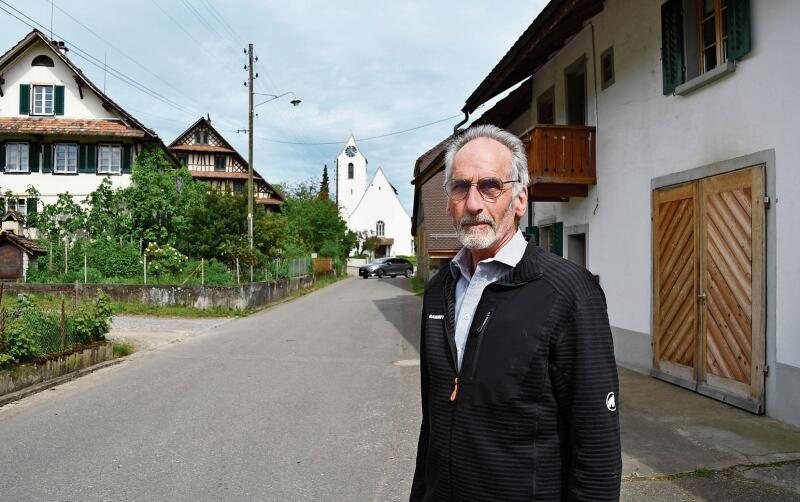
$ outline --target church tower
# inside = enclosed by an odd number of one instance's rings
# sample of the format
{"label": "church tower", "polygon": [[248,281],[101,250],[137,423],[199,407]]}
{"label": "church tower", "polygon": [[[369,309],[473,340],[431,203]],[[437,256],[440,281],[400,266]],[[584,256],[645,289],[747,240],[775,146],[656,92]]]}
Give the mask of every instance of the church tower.
{"label": "church tower", "polygon": [[348,221],[353,211],[365,192],[367,181],[367,166],[368,162],[356,144],[352,134],[336,160],[336,197],[338,208],[344,220]]}

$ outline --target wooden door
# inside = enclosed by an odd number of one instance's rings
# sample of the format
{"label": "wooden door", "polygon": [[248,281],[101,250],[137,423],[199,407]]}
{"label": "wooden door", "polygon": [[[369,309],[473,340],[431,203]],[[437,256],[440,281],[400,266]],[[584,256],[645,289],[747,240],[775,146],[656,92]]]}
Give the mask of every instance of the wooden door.
{"label": "wooden door", "polygon": [[764,166],[758,166],[657,190],[653,194],[653,375],[756,413],[764,413],[765,317],[764,259],[765,251]]}
{"label": "wooden door", "polygon": [[21,250],[10,244],[7,244],[0,246],[0,279],[18,279],[22,277],[23,259]]}
{"label": "wooden door", "polygon": [[683,185],[656,190],[653,195],[653,266],[654,280],[653,371],[654,375],[695,391],[697,379],[696,373],[698,318],[697,305],[698,273],[697,244],[697,187],[695,182]]}
{"label": "wooden door", "polygon": [[757,413],[763,412],[764,364],[765,360],[764,279],[764,167],[760,166],[700,180],[700,203],[702,212],[700,286],[701,323],[700,372],[698,376],[698,391]]}

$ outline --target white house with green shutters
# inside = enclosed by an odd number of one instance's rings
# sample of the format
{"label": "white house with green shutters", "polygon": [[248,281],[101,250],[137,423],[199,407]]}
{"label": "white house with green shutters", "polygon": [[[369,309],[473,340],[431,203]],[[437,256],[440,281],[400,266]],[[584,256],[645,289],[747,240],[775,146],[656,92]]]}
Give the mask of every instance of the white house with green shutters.
{"label": "white house with green shutters", "polygon": [[[0,211],[14,211],[23,216],[37,210],[41,203],[51,203],[61,193],[67,192],[79,201],[94,190],[107,175],[115,188],[129,185],[132,163],[138,153],[149,147],[161,148],[174,160],[156,134],[144,126],[96,87],[68,57],[68,48],[61,43],[51,41],[40,31],[34,30],[0,57],[0,203]],[[39,194],[38,200],[29,196],[29,187],[34,187]]]}
{"label": "white house with green shutters", "polygon": [[800,149],[793,126],[800,99],[794,84],[800,81],[800,65],[788,55],[797,44],[795,20],[800,19],[800,2],[787,0],[552,0],[467,98],[463,111],[471,114],[490,99],[516,87],[528,93],[527,101],[507,112],[510,128],[529,144],[532,205],[520,224],[546,248],[583,265],[596,275],[605,292],[618,363],[730,404],[800,425],[800,311],[800,270],[795,254],[800,247],[798,227],[800,174],[797,164]]}

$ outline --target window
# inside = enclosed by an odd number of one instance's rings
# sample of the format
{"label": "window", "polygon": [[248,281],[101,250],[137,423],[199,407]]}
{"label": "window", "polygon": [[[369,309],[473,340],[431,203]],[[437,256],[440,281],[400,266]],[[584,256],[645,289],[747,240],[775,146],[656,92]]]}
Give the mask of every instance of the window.
{"label": "window", "polygon": [[198,144],[208,144],[208,132],[204,130],[197,130],[199,131],[195,131],[195,143]]}
{"label": "window", "polygon": [[605,50],[600,56],[601,62],[601,89],[605,89],[614,83],[614,57],[613,46]]}
{"label": "window", "polygon": [[[667,0],[661,7],[663,94],[683,94],[733,71],[734,67],[729,62],[739,60],[751,50],[750,20],[750,0]],[[677,87],[704,74],[709,74],[707,78],[699,79],[690,85],[676,91]]]}
{"label": "window", "polygon": [[11,197],[6,199],[6,211],[14,211],[23,216],[26,216],[26,198],[21,198]]}
{"label": "window", "polygon": [[384,222],[379,220],[376,224],[376,235],[379,236],[384,236],[385,228],[385,224]]}
{"label": "window", "polygon": [[34,58],[31,65],[33,66],[54,67],[54,63],[52,59],[45,55],[39,55]]}
{"label": "window", "polygon": [[726,26],[727,6],[725,0],[699,0],[697,4],[698,34],[699,48],[699,72],[703,73],[716,67],[719,62],[727,61],[727,33]]}
{"label": "window", "polygon": [[547,91],[543,92],[537,99],[537,123],[542,124],[555,124],[554,111],[554,87],[550,87]]}
{"label": "window", "polygon": [[29,172],[29,145],[26,143],[6,143],[6,159],[5,172]]}
{"label": "window", "polygon": [[220,155],[215,157],[215,161],[214,170],[217,171],[225,171],[226,169],[226,158],[224,155]]}
{"label": "window", "polygon": [[54,115],[54,86],[50,85],[33,85],[33,115]]}
{"label": "window", "polygon": [[245,182],[242,180],[234,180],[233,183],[233,189],[234,193],[242,193],[244,190],[245,186]]}
{"label": "window", "polygon": [[348,179],[353,179],[354,177],[354,167],[353,163],[349,163],[348,166]]}
{"label": "window", "polygon": [[120,145],[98,145],[98,154],[97,172],[99,173],[116,174],[121,173],[121,153],[122,149]]}
{"label": "window", "polygon": [[179,154],[178,153],[177,158],[181,165],[186,166],[188,165],[188,155],[186,154]]}
{"label": "window", "polygon": [[579,60],[572,64],[565,70],[566,100],[567,125],[586,125],[586,109],[587,105],[586,90],[586,59],[584,55]]}
{"label": "window", "polygon": [[77,173],[78,149],[78,144],[54,144],[54,160],[53,173]]}

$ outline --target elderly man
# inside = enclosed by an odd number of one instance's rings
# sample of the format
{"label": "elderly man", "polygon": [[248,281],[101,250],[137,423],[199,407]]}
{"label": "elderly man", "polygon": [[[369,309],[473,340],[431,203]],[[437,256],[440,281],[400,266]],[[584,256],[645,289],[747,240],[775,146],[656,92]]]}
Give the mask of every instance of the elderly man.
{"label": "elderly man", "polygon": [[534,242],[526,243],[517,225],[527,205],[529,179],[524,145],[517,137],[497,127],[486,125],[469,128],[450,142],[445,156],[447,208],[463,247],[451,263],[431,280],[425,291],[420,345],[421,363],[422,421],[411,501],[610,501],[619,499],[621,459],[617,405],[618,381],[604,294],[589,271],[539,248]]}

